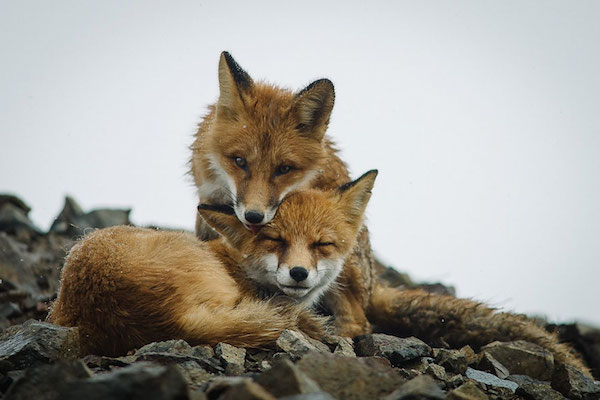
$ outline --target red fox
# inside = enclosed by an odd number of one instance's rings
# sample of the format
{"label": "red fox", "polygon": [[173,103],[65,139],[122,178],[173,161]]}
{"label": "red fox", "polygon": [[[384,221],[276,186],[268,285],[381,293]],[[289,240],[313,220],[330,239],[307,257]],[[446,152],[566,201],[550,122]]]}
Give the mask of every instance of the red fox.
{"label": "red fox", "polygon": [[[268,84],[254,81],[226,51],[220,57],[218,72],[220,93],[217,103],[209,107],[209,112],[200,124],[192,147],[191,174],[197,187],[200,204],[223,204],[232,206],[237,217],[249,231],[255,233],[273,218],[283,198],[290,193],[310,188],[332,190],[350,180],[348,171],[331,140],[325,135],[334,103],[335,94],[332,82],[326,79],[317,80],[296,93]],[[346,258],[344,269],[351,278],[340,284],[345,288],[330,299],[328,307],[341,317],[336,323],[340,332],[347,336],[354,336],[369,329],[369,323],[362,310],[367,307],[375,276],[374,260],[367,230],[364,226],[360,231],[356,246]],[[198,213],[196,217],[196,235],[204,240],[214,238],[216,234]],[[353,309],[353,313],[344,313],[345,309]]]}
{"label": "red fox", "polygon": [[[221,239],[203,242],[189,234],[128,227],[117,227],[100,230],[85,237],[71,250],[64,267],[60,292],[48,318],[59,325],[79,326],[84,352],[115,356],[153,341],[181,338],[193,344],[225,342],[245,347],[264,347],[272,345],[283,329],[299,329],[317,339],[328,333],[343,334],[345,322],[355,320],[352,314],[367,315],[377,331],[403,335],[414,335],[426,341],[440,340],[454,347],[468,344],[476,348],[496,340],[526,340],[543,346],[552,351],[556,360],[588,372],[583,362],[573,355],[569,347],[525,317],[495,311],[487,306],[471,301],[417,291],[402,291],[377,285],[372,288],[358,288],[369,297],[366,308],[347,307],[348,303],[331,307],[350,286],[361,286],[362,282],[343,261],[354,247],[377,172],[370,171],[357,180],[330,191],[309,190],[292,194],[282,202],[275,217],[254,235],[240,223],[231,207],[220,205],[200,205],[198,211],[208,224],[221,235]],[[314,312],[317,303],[329,309],[334,320],[333,326],[326,325],[325,320]],[[370,324],[357,334],[373,332]]]}
{"label": "red fox", "polygon": [[[344,259],[354,246],[377,172],[371,171],[355,181],[332,191],[313,190],[292,194],[281,204],[278,214],[255,236],[236,219],[230,206],[200,205],[198,213],[227,239],[203,242],[189,234],[121,226],[99,230],[88,235],[78,242],[69,253],[63,269],[59,294],[48,319],[58,325],[79,327],[84,352],[114,356],[154,341],[181,338],[192,344],[226,342],[235,345],[253,347],[272,345],[283,329],[299,329],[314,337],[322,337],[326,331],[323,318],[312,312],[311,307],[333,284],[342,270]],[[257,279],[264,287],[278,289],[288,296],[264,300],[265,294],[253,279]]]}

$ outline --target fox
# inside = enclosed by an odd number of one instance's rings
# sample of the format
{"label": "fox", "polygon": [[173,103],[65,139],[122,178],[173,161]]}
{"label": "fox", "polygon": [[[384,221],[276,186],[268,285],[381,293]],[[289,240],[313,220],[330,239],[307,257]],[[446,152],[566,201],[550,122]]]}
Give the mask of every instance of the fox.
{"label": "fox", "polygon": [[[63,267],[59,292],[48,316],[50,322],[63,326],[79,327],[82,353],[112,356],[120,355],[151,342],[179,338],[193,345],[223,342],[242,347],[271,347],[284,329],[299,330],[314,338],[323,338],[330,330],[327,319],[311,310],[314,304],[337,279],[343,268],[344,259],[353,249],[377,171],[371,171],[358,179],[331,191],[312,190],[291,194],[280,206],[277,216],[264,226],[260,234],[254,235],[239,222],[232,207],[218,204],[200,204],[197,210],[207,223],[222,235],[220,240],[202,241],[190,233],[121,226],[97,230],[81,238],[70,251]],[[253,278],[268,274],[273,286],[282,290],[285,296],[273,296],[254,283]],[[251,253],[238,250],[246,239],[247,233],[258,251]],[[289,247],[284,254],[277,251],[288,239]],[[280,259],[275,273],[274,257]]]}
{"label": "fox", "polygon": [[544,347],[552,352],[557,362],[573,366],[589,375],[589,370],[568,345],[559,342],[556,334],[547,332],[525,316],[496,311],[476,301],[429,293],[419,290],[401,290],[376,283],[365,308],[332,307],[348,285],[360,286],[362,282],[344,262],[356,243],[378,171],[374,170],[333,190],[311,189],[291,194],[282,202],[275,217],[254,235],[238,219],[232,207],[226,205],[200,204],[197,212],[221,237],[211,241],[201,241],[193,234],[123,226],[101,229],[85,236],[70,251],[62,271],[60,291],[48,317],[49,321],[59,325],[79,327],[83,353],[116,356],[151,342],[179,338],[193,345],[226,342],[236,346],[262,348],[272,347],[284,329],[297,329],[318,340],[336,335],[344,336],[343,322],[354,321],[351,314],[367,315],[371,323],[357,334],[379,332],[403,336],[415,336],[429,343],[438,343],[457,348],[468,345],[477,349],[493,341],[526,340]]}
{"label": "fox", "polygon": [[[255,234],[273,219],[282,201],[288,194],[309,189],[333,190],[351,180],[347,165],[339,157],[336,145],[326,134],[335,100],[334,84],[328,79],[318,79],[297,92],[267,83],[255,81],[227,51],[221,53],[218,68],[219,96],[216,103],[208,107],[208,112],[199,125],[191,148],[190,173],[196,186],[199,204],[221,204],[233,207],[235,215],[248,231]],[[369,329],[369,320],[358,311],[366,308],[375,278],[375,263],[367,227],[362,225],[354,250],[347,256],[345,270],[354,278],[344,284],[346,289],[337,293],[330,306],[340,308],[338,315],[345,315],[345,321],[338,321],[338,330],[346,336],[352,336]],[[195,234],[204,241],[218,237],[218,233],[206,222],[200,212],[196,214]],[[348,307],[357,311],[351,314],[343,313]]]}

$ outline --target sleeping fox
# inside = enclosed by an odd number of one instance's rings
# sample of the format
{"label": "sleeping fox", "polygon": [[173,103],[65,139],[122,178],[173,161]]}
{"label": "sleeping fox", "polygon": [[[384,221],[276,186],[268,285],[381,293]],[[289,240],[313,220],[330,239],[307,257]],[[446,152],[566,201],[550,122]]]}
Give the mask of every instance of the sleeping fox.
{"label": "sleeping fox", "polygon": [[[150,342],[180,337],[192,344],[225,342],[244,347],[263,347],[272,345],[283,329],[299,329],[316,339],[328,333],[341,334],[346,321],[353,321],[352,314],[366,315],[378,331],[402,335],[414,335],[426,341],[441,340],[456,348],[468,344],[476,348],[496,340],[504,341],[522,339],[544,346],[552,352],[557,361],[587,371],[583,363],[552,335],[522,316],[494,312],[490,307],[471,301],[417,291],[402,291],[377,285],[370,291],[368,306],[362,309],[331,307],[347,285],[360,285],[345,266],[344,260],[354,247],[377,172],[369,171],[358,179],[330,191],[309,190],[292,194],[283,201],[276,216],[255,235],[246,229],[229,206],[200,205],[198,210],[206,222],[221,235],[221,239],[203,243],[189,234],[128,227],[115,227],[97,231],[83,238],[71,251],[64,266],[60,291],[49,318],[55,324],[79,327],[84,351],[88,353],[119,355]],[[333,321],[330,325],[314,311],[318,304],[329,310]],[[372,333],[370,326],[358,334]]]}

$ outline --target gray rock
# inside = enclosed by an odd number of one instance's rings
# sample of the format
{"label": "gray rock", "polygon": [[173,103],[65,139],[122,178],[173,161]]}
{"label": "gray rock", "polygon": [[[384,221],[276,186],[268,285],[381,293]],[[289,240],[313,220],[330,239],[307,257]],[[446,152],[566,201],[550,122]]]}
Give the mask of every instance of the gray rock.
{"label": "gray rock", "polygon": [[382,399],[387,400],[397,400],[421,398],[428,399],[443,399],[447,398],[445,393],[434,379],[427,375],[422,375],[414,378],[405,383],[399,388]]}
{"label": "gray rock", "polygon": [[84,399],[89,400],[102,400],[106,399],[125,400],[146,400],[150,399],[161,400],[181,400],[188,399],[189,395],[185,380],[176,368],[172,366],[163,366],[145,362],[141,362],[130,366],[103,374],[98,374],[88,379],[70,383],[67,389],[62,394],[61,399],[70,400]]}
{"label": "gray rock", "polygon": [[30,209],[23,201],[12,195],[0,194],[0,230],[14,236],[20,240],[29,240],[33,237],[38,236],[43,234],[41,230],[27,217]]}
{"label": "gray rock", "polygon": [[355,357],[356,355],[353,342],[351,338],[343,337],[339,337],[335,346],[333,353],[344,356],[351,356]]}
{"label": "gray rock", "polygon": [[59,400],[63,394],[69,389],[69,384],[73,382],[93,376],[90,371],[82,361],[59,361],[51,365],[42,365],[35,367],[28,368],[21,379],[17,380],[10,388],[6,395],[5,399],[22,400],[28,400],[32,399],[41,400]]}
{"label": "gray rock", "polygon": [[482,356],[481,360],[478,364],[478,369],[484,370],[492,373],[502,379],[507,378],[510,374],[507,368],[503,365],[497,360],[489,353],[485,352]]}
{"label": "gray rock", "polygon": [[511,342],[494,342],[483,347],[481,350],[484,354],[488,353],[506,367],[511,374],[523,374],[539,380],[550,380],[554,369],[554,357],[550,351],[540,346],[520,340]]}
{"label": "gray rock", "polygon": [[425,373],[430,376],[436,379],[446,382],[449,378],[447,373],[444,367],[443,366],[431,363],[425,368]]}
{"label": "gray rock", "polygon": [[329,348],[325,345],[321,343],[320,345],[316,344],[314,340],[310,340],[306,335],[298,331],[290,330],[284,330],[276,341],[276,345],[278,349],[288,354],[292,360],[297,360],[309,352],[314,351],[329,352]]}
{"label": "gray rock", "polygon": [[356,340],[355,350],[357,355],[362,356],[379,356],[387,358],[393,366],[397,366],[403,363],[417,358],[431,355],[432,351],[430,347],[419,339],[413,337],[405,338],[399,338],[394,336],[382,334],[371,334],[367,335],[359,336]]}
{"label": "gray rock", "polygon": [[79,334],[77,328],[62,327],[47,323],[34,320],[30,320],[21,325],[9,327],[0,336],[0,359],[9,363],[16,369],[22,369],[39,363],[50,363],[57,360],[74,359],[78,357],[80,352]]}
{"label": "gray rock", "polygon": [[198,387],[203,384],[211,380],[215,375],[208,372],[203,368],[195,361],[186,361],[174,365],[176,369],[180,372],[183,377],[188,385]]}
{"label": "gray rock", "polygon": [[140,355],[151,353],[168,353],[182,355],[194,355],[194,350],[188,343],[180,339],[175,340],[171,340],[159,342],[154,342],[146,345],[136,350],[134,354],[139,356]]}
{"label": "gray rock", "polygon": [[570,399],[585,400],[596,400],[600,399],[600,381],[594,381],[580,371],[568,365],[559,364],[552,378],[552,388],[557,390]]}
{"label": "gray rock", "polygon": [[54,232],[72,237],[81,236],[91,229],[98,229],[118,225],[130,225],[131,223],[129,219],[130,209],[100,209],[85,213],[73,198],[66,196],[63,209],[55,220],[50,229],[50,232]]}
{"label": "gray rock", "polygon": [[477,387],[476,384],[471,381],[468,381],[457,388],[449,392],[447,396],[447,400],[487,400],[488,396]]}
{"label": "gray rock", "polygon": [[443,366],[447,370],[462,374],[466,371],[468,363],[467,357],[464,352],[459,350],[441,349],[437,349],[436,362]]}
{"label": "gray rock", "polygon": [[288,360],[281,360],[274,363],[271,369],[261,374],[255,381],[277,397],[300,394],[315,393],[321,391],[319,385],[298,368],[295,364]]}
{"label": "gray rock", "polygon": [[566,399],[561,393],[551,388],[550,382],[536,380],[524,375],[511,375],[507,377],[507,379],[514,382],[519,386],[516,391],[516,394],[532,400],[562,400]]}
{"label": "gray rock", "polygon": [[318,392],[316,393],[302,394],[289,396],[285,396],[278,399],[279,400],[334,400],[336,399],[329,394],[325,392]]}
{"label": "gray rock", "polygon": [[485,384],[486,386],[501,387],[509,389],[513,392],[515,392],[519,385],[513,381],[505,380],[501,379],[496,376],[486,372],[474,369],[468,367],[465,374],[467,378],[469,378],[481,383]]}
{"label": "gray rock", "polygon": [[219,396],[219,400],[276,400],[276,397],[271,394],[258,384],[249,380],[245,380],[240,383],[230,387]]}
{"label": "gray rock", "polygon": [[215,347],[215,356],[221,361],[226,373],[229,375],[239,375],[245,372],[245,365],[246,349],[237,347],[224,343],[218,343]]}
{"label": "gray rock", "polygon": [[397,371],[386,364],[379,362],[368,361],[368,359],[335,355],[328,353],[321,353],[311,352],[304,356],[297,364],[301,371],[314,380],[324,392],[330,393],[333,397],[351,400],[358,399],[376,399],[388,394],[405,382],[405,379],[398,375]]}

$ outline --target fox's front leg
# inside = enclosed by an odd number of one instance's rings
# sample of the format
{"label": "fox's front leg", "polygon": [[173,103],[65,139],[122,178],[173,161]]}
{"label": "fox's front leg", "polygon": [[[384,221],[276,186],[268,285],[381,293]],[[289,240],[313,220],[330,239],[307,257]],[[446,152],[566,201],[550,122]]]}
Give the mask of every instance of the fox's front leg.
{"label": "fox's front leg", "polygon": [[340,336],[350,337],[352,338],[361,335],[371,333],[372,329],[361,303],[356,298],[353,294],[345,290],[330,294],[326,302],[328,307],[335,317],[334,322],[335,333]]}

